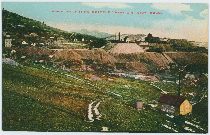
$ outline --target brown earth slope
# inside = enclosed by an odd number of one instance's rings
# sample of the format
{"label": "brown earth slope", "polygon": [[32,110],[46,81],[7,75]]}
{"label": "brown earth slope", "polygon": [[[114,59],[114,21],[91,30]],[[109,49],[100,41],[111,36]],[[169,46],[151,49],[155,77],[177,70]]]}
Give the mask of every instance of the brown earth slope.
{"label": "brown earth slope", "polygon": [[204,53],[187,52],[186,52],[166,52],[165,54],[168,56],[174,61],[178,63],[183,62],[181,63],[190,64],[206,64],[208,67],[208,55]]}
{"label": "brown earth slope", "polygon": [[168,52],[162,53],[150,52],[134,53],[126,54],[122,53],[118,54],[114,53],[109,53],[102,49],[95,49],[91,50],[85,49],[76,49],[58,50],[54,51],[47,49],[38,49],[30,47],[25,49],[19,50],[21,52],[25,55],[31,56],[35,54],[40,56],[47,55],[54,55],[54,58],[61,61],[66,60],[81,61],[81,65],[85,60],[89,60],[94,61],[99,64],[105,64],[111,66],[113,69],[119,65],[122,70],[133,71],[141,73],[149,73],[154,72],[157,70],[163,69],[167,69],[169,66],[169,64],[174,62],[176,63],[193,64],[197,64],[208,65],[208,55],[204,53],[182,52]]}
{"label": "brown earth slope", "polygon": [[171,59],[165,57],[163,54],[159,53],[149,52],[144,52],[146,53],[142,53],[124,54],[113,54],[119,63],[126,63],[126,68],[129,68],[130,70],[134,70],[138,72],[144,73],[148,73],[148,72],[153,70],[156,69],[166,69],[172,61]]}

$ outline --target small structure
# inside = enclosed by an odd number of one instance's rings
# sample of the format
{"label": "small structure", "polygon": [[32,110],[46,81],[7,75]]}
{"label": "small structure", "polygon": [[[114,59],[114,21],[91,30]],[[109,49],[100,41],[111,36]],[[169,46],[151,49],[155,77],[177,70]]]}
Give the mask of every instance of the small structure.
{"label": "small structure", "polygon": [[49,58],[53,58],[55,56],[53,55],[49,55]]}
{"label": "small structure", "polygon": [[139,46],[143,48],[144,50],[148,50],[150,46],[149,47],[149,43],[144,41],[140,41],[139,44]]}
{"label": "small structure", "polygon": [[5,40],[5,47],[11,48],[12,46],[12,39],[8,37],[11,37],[7,35],[6,37],[7,37]]}
{"label": "small structure", "polygon": [[95,71],[90,67],[92,66],[86,65],[81,65],[81,71]]}
{"label": "small structure", "polygon": [[22,25],[17,25],[18,27],[22,27],[22,28],[26,26]]}
{"label": "small structure", "polygon": [[16,50],[12,50],[11,52],[11,56],[12,55],[16,53]]}
{"label": "small structure", "polygon": [[77,42],[78,41],[77,38],[73,38],[75,39],[72,41]]}
{"label": "small structure", "polygon": [[124,43],[125,42],[129,43],[131,41],[127,35],[124,39]]}
{"label": "small structure", "polygon": [[29,36],[32,37],[38,37],[38,34],[34,33],[30,33]]}
{"label": "small structure", "polygon": [[10,53],[10,57],[13,59],[16,59],[16,51],[14,50],[13,49]]}
{"label": "small structure", "polygon": [[170,39],[167,38],[160,38],[160,41],[166,42]]}
{"label": "small structure", "polygon": [[27,57],[25,56],[21,56],[21,59],[25,59]]}
{"label": "small structure", "polygon": [[171,113],[175,113],[181,115],[185,115],[191,112],[192,112],[192,106],[188,100],[183,97],[174,95],[173,95],[164,94],[160,96],[159,101],[161,110],[165,112]]}
{"label": "small structure", "polygon": [[5,39],[5,47],[11,48],[12,44],[11,41],[12,43],[12,39]]}
{"label": "small structure", "polygon": [[195,79],[196,78],[194,74],[186,74],[185,77],[187,79]]}
{"label": "small structure", "polygon": [[115,79],[111,78],[106,79],[109,81],[115,81],[113,80]]}
{"label": "small structure", "polygon": [[31,46],[36,46],[36,43],[32,43]]}
{"label": "small structure", "polygon": [[44,46],[44,43],[39,43],[40,46]]}
{"label": "small structure", "polygon": [[142,110],[143,108],[143,101],[139,100],[137,101],[135,106],[137,110]]}
{"label": "small structure", "polygon": [[58,37],[57,40],[54,41],[54,44],[60,46],[69,44],[69,42],[63,37]]}
{"label": "small structure", "polygon": [[108,127],[102,127],[102,130],[100,131],[108,131]]}
{"label": "small structure", "polygon": [[22,41],[22,45],[27,45],[29,44],[25,41]]}
{"label": "small structure", "polygon": [[43,63],[45,61],[43,60],[39,60],[39,63]]}

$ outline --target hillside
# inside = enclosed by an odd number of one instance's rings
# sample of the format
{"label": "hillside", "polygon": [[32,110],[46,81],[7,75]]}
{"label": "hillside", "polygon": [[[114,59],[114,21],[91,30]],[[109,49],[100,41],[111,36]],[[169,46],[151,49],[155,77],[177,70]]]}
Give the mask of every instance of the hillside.
{"label": "hillside", "polygon": [[[92,81],[84,78],[86,73],[82,72],[66,72],[59,69],[37,65],[23,67],[19,66],[14,67],[3,63],[3,130],[16,131],[22,130],[26,131],[101,131],[102,127],[108,127],[108,130],[112,132],[188,132],[207,133],[207,120],[200,114],[208,111],[204,109],[207,104],[203,102],[194,106],[194,113],[183,118],[189,123],[184,125],[192,130],[185,130],[178,124],[173,119],[175,116],[160,112],[156,107],[161,91],[149,83],[142,81],[136,81],[120,78],[115,78],[111,81],[108,80],[109,76],[101,76],[102,80],[96,81]],[[92,122],[88,120],[88,107],[93,101],[100,102],[99,110],[102,116],[100,120],[96,120]],[[165,91],[173,93],[176,92],[176,88],[172,84],[154,83]],[[133,105],[138,98],[144,101],[144,109],[140,111],[136,110]],[[188,99],[192,101],[195,99],[187,93],[195,90],[191,88],[185,88],[182,93],[188,95]],[[165,128],[166,125],[171,128]],[[170,90],[166,88],[170,86]],[[197,125],[199,121],[199,128]]]}
{"label": "hillside", "polygon": [[[41,22],[28,18],[19,15],[15,13],[10,12],[6,10],[2,10],[2,24],[3,40],[8,35],[13,39],[12,44],[16,47],[22,47],[21,45],[24,40],[29,45],[30,45],[35,43],[36,45],[48,47],[59,48],[59,45],[64,42],[65,43],[69,44],[73,42],[80,43],[75,45],[85,44],[88,49],[91,40],[94,44],[98,42],[99,38],[92,36],[84,34],[76,33],[71,33],[51,27],[46,25],[45,22]],[[5,46],[3,41],[3,47]],[[82,40],[85,39],[84,41]]]}
{"label": "hillside", "polygon": [[[74,70],[75,67],[80,70],[83,66],[88,65],[92,68],[97,68],[98,71],[101,71],[103,68],[103,71],[116,72],[115,70],[121,70],[126,72],[128,71],[147,74],[153,73],[154,74],[161,70],[169,69],[170,63],[176,63],[182,65],[189,65],[187,69],[191,72],[202,72],[207,73],[208,61],[208,56],[204,53],[177,52],[171,53],[173,52],[164,53],[148,52],[128,54],[115,54],[109,53],[101,49],[94,49],[90,50],[86,49],[74,49],[56,50],[42,49],[34,47],[25,48],[17,49],[16,50],[17,59],[20,60],[22,56],[27,56],[24,61],[28,60],[32,62],[43,60],[47,63],[53,63],[61,66],[66,65],[70,69]],[[50,55],[54,58],[49,58]]]}
{"label": "hillside", "polygon": [[89,35],[99,38],[105,38],[113,35],[103,32],[95,31],[89,31],[86,29],[82,29],[78,31],[75,32],[87,35]]}

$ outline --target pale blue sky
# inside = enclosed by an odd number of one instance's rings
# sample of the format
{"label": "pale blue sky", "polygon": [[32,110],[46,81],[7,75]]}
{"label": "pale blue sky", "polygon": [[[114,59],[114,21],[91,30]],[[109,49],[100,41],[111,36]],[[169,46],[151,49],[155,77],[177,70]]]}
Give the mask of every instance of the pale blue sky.
{"label": "pale blue sky", "polygon": [[[208,4],[168,4],[160,4],[140,3],[136,4],[132,3],[120,3],[116,4],[108,3],[74,3],[60,2],[62,3],[48,2],[49,3],[43,2],[4,2],[1,6],[7,10],[8,10],[27,17],[32,18],[36,20],[43,21],[47,24],[68,31],[76,31],[80,29],[96,30],[110,33],[114,33],[118,31],[121,31],[125,33],[133,33],[135,34],[141,31],[142,33],[153,32],[157,35],[162,36],[172,36],[176,37],[182,33],[178,32],[183,32],[183,28],[182,24],[186,26],[186,33],[190,34],[183,38],[198,40],[206,40],[206,37],[200,37],[197,35],[192,35],[189,33],[197,33],[197,31],[203,31],[201,32],[205,34],[206,24],[208,21]],[[60,13],[50,12],[53,10],[68,10],[75,11],[83,10],[90,11],[95,10],[116,11],[133,11],[134,13],[139,12],[148,12],[153,11],[163,13],[160,15],[136,15],[138,14],[130,15],[108,14],[79,14],[64,12],[63,13],[59,12]],[[195,24],[190,24],[190,28],[191,27],[197,27],[196,31],[190,32],[189,27],[187,24],[191,22]],[[194,39],[195,37],[199,37],[200,38]],[[177,29],[181,29],[179,31]]]}

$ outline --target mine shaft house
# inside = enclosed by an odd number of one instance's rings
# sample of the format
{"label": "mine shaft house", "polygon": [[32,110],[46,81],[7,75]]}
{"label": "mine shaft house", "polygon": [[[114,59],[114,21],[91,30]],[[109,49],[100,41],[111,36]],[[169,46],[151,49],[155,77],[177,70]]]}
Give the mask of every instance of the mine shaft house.
{"label": "mine shaft house", "polygon": [[160,105],[160,109],[165,112],[172,113],[180,115],[185,115],[191,112],[192,112],[192,106],[188,100],[183,97],[174,95],[173,95],[164,94],[160,96],[159,101]]}

